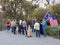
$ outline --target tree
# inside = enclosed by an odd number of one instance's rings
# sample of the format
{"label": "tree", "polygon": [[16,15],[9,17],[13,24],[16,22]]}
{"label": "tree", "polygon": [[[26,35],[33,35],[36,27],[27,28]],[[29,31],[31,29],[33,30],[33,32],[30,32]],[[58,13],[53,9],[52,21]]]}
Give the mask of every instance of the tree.
{"label": "tree", "polygon": [[32,19],[37,19],[39,21],[44,18],[45,15],[48,10],[46,9],[41,8],[37,8],[33,11],[32,15]]}
{"label": "tree", "polygon": [[52,6],[54,13],[53,12],[54,15],[57,14],[59,25],[60,23],[60,4],[58,4],[53,6]]}
{"label": "tree", "polygon": [[[21,16],[21,14],[23,18],[27,16],[23,16],[26,15],[30,14],[30,11],[31,13],[34,8],[34,6],[32,5],[33,4],[25,0],[10,0],[12,1],[8,0],[1,0],[3,8],[3,9],[5,12],[5,17],[12,18],[17,18]],[[25,11],[25,15],[24,13]]]}

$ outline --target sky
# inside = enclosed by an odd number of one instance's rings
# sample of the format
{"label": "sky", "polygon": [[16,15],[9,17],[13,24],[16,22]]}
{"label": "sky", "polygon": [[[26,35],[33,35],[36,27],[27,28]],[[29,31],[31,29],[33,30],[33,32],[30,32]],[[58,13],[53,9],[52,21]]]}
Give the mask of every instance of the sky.
{"label": "sky", "polygon": [[[36,3],[36,1],[33,2],[33,6],[35,3],[37,4],[39,3],[39,7],[46,8],[46,6],[40,1],[42,0],[39,0],[38,3]],[[60,0],[55,0],[55,1],[57,4],[60,3]],[[46,3],[48,3],[44,0],[43,2]],[[50,3],[52,5],[51,1],[53,0],[51,0]],[[26,1],[30,1],[32,0],[28,0]],[[0,7],[1,8],[2,8],[1,4]]]}
{"label": "sky", "polygon": [[[42,0],[39,0],[38,3],[35,2],[37,1],[33,1],[33,5],[34,4],[36,3],[37,5],[39,2],[39,7],[46,8],[46,6],[40,1]],[[60,3],[60,0],[55,0],[56,4]],[[54,0],[50,0],[50,5],[53,5],[52,2]],[[42,1],[47,4],[46,0]],[[30,1],[32,0],[28,0],[26,1]]]}
{"label": "sky", "polygon": [[1,8],[2,8],[1,4],[0,7]]}

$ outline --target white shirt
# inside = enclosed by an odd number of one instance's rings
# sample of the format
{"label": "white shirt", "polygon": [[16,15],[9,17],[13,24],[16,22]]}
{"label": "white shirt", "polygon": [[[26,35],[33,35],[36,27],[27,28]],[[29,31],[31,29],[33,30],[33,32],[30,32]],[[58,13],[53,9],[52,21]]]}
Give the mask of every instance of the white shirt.
{"label": "white shirt", "polygon": [[26,27],[27,25],[26,21],[23,21],[22,24],[23,27]]}
{"label": "white shirt", "polygon": [[22,25],[22,20],[19,20],[19,25]]}
{"label": "white shirt", "polygon": [[16,21],[16,19],[13,23],[13,26],[17,26]]}
{"label": "white shirt", "polygon": [[34,29],[36,30],[40,30],[40,25],[37,21],[34,25]]}

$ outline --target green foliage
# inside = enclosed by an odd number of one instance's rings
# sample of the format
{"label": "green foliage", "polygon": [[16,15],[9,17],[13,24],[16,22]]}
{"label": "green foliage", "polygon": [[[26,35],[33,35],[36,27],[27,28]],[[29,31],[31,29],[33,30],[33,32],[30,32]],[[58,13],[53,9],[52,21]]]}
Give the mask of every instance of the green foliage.
{"label": "green foliage", "polygon": [[60,14],[60,4],[59,4],[52,6],[52,7],[54,11],[54,13]]}
{"label": "green foliage", "polygon": [[47,26],[47,34],[54,37],[59,38],[60,38],[60,26],[53,27],[49,26]]}
{"label": "green foliage", "polygon": [[52,6],[53,10],[53,14],[57,14],[59,25],[60,23],[60,4],[59,4]]}
{"label": "green foliage", "polygon": [[33,6],[31,2],[25,1],[23,3],[23,7],[27,10],[34,10],[32,9],[33,7]]}
{"label": "green foliage", "polygon": [[[22,12],[23,8],[26,13],[25,15],[31,15],[31,14],[34,9],[34,7],[31,2],[29,2],[25,0],[16,0],[8,2],[10,1],[8,0],[4,0],[6,1],[1,0],[3,3],[2,7],[3,5],[3,11],[5,11],[5,16],[3,17],[10,18],[18,18],[19,17],[24,19],[25,18],[29,16],[25,16],[24,18],[23,12],[23,10]],[[18,12],[19,12],[19,13],[18,14]],[[21,17],[21,15],[22,15],[22,16]]]}
{"label": "green foliage", "polygon": [[38,21],[43,18],[47,11],[47,10],[41,8],[37,8],[33,11],[32,15],[32,19],[36,18]]}
{"label": "green foliage", "polygon": [[[58,14],[58,21],[60,22],[60,17],[59,14],[60,14],[60,4],[57,4],[57,5],[51,6],[49,7],[47,6],[47,8],[46,9],[40,8],[38,6],[35,5],[33,6],[32,3],[25,0],[15,0],[10,2],[10,3],[9,0],[0,0],[2,2],[2,6],[3,6],[3,11],[6,11],[4,12],[5,15],[4,16],[5,18],[17,18],[17,19],[26,19],[26,20],[32,20],[36,18],[37,20],[40,21],[40,19],[42,19],[48,10],[51,12],[51,15],[53,15],[57,13]],[[25,12],[26,13],[24,17],[22,9],[24,9]],[[18,12],[20,12],[18,13]],[[49,4],[48,4],[49,5]]]}

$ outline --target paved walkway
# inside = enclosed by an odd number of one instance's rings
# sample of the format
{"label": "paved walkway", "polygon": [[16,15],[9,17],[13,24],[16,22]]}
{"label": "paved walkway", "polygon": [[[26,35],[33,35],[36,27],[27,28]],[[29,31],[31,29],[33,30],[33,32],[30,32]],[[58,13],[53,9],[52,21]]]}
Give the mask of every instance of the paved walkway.
{"label": "paved walkway", "polygon": [[34,33],[33,36],[34,37],[28,38],[23,35],[18,34],[18,33],[15,35],[9,31],[10,32],[4,31],[0,31],[0,45],[60,45],[60,40],[58,39],[53,38],[51,37],[47,37],[49,36],[45,37],[41,36],[40,38],[36,38]]}

